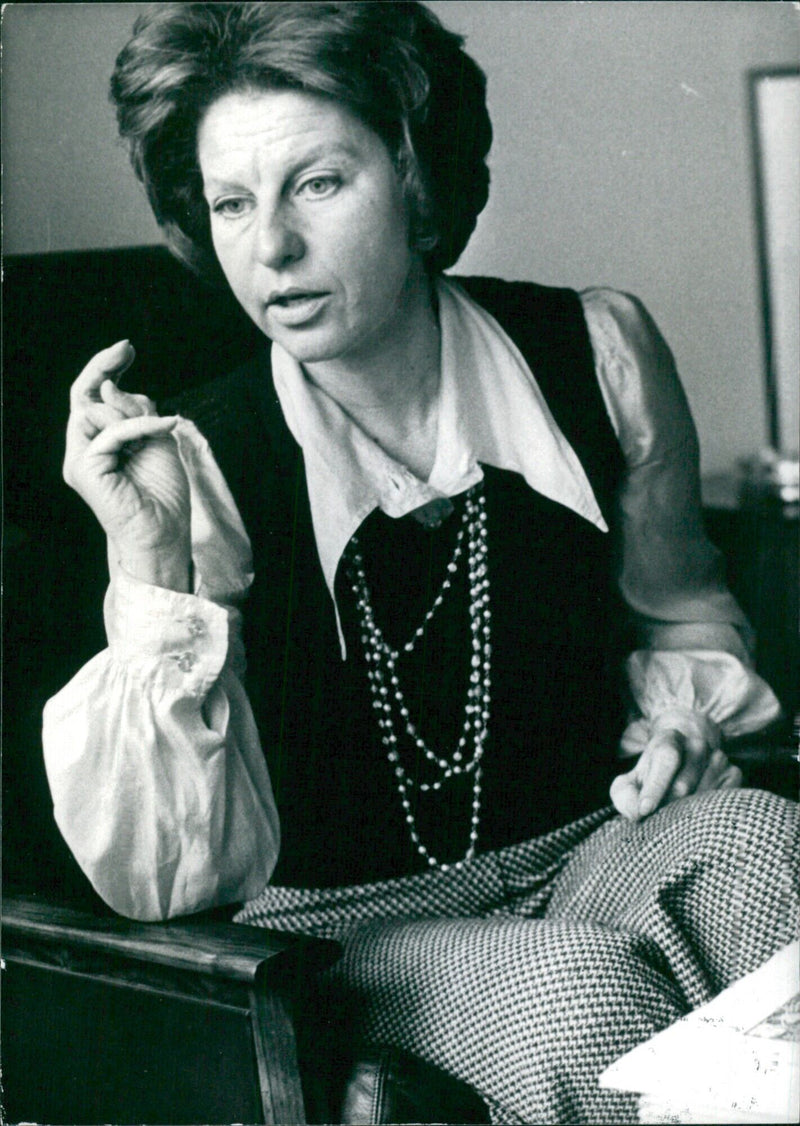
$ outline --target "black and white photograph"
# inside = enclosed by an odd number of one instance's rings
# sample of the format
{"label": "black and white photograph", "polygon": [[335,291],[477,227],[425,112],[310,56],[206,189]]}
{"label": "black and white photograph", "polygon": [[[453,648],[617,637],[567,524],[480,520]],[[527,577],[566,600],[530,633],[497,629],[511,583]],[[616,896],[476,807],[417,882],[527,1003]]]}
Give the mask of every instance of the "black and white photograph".
{"label": "black and white photograph", "polygon": [[757,0],[267,0],[263,2],[12,3],[2,6],[3,380],[2,1119],[15,1124],[460,1124],[789,1123],[800,1117],[800,638],[798,634],[800,280],[800,4]]}

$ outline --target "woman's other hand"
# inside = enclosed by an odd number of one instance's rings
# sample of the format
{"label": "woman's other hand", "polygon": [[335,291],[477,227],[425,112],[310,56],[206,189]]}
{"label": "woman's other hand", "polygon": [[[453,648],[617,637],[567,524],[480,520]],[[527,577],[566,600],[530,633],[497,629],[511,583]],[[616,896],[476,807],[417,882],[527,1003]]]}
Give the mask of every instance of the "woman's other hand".
{"label": "woman's other hand", "polygon": [[619,776],[613,781],[610,792],[611,800],[619,813],[631,820],[639,820],[664,805],[692,794],[722,788],[735,788],[741,785],[742,775],[738,767],[732,765],[720,747],[719,731],[715,724],[698,713],[676,711],[663,713],[652,723],[649,740],[632,770]]}
{"label": "woman's other hand", "polygon": [[190,499],[188,481],[171,432],[177,419],[157,417],[154,404],[145,396],[121,391],[115,382],[134,360],[135,352],[128,341],[121,341],[94,356],[72,386],[63,478],[90,506],[108,536],[110,557],[131,575],[144,581],[178,591],[188,591],[191,556],[190,531]]}

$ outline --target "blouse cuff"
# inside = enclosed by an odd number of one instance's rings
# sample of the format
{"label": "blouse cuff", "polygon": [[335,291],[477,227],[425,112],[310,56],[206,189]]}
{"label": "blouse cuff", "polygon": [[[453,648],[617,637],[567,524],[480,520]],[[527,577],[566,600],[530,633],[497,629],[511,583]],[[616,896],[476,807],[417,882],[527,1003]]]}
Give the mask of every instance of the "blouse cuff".
{"label": "blouse cuff", "polygon": [[642,751],[654,733],[667,727],[691,734],[701,734],[710,746],[718,747],[723,739],[731,739],[754,733],[766,727],[781,715],[781,707],[771,688],[751,669],[730,653],[708,650],[662,651],[640,650],[630,655],[626,664],[630,691],[642,717],[629,724],[619,746],[623,755],[635,755]]}
{"label": "blouse cuff", "polygon": [[238,638],[239,612],[196,596],[154,586],[117,571],[107,591],[104,608],[105,622],[111,658],[134,672],[138,665],[144,675],[155,660],[162,668],[173,687],[192,696],[204,696],[217,680],[229,654],[229,638]]}

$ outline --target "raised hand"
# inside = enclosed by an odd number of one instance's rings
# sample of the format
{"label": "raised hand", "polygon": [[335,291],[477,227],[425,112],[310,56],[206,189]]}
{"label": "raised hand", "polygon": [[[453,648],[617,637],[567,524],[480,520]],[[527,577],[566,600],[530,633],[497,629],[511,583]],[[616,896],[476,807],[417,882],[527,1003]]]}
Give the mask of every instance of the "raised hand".
{"label": "raised hand", "polygon": [[108,536],[110,557],[132,575],[147,582],[177,590],[188,590],[191,555],[189,486],[172,431],[177,419],[158,417],[153,403],[146,396],[120,391],[115,382],[134,360],[135,353],[128,341],[122,341],[95,355],[73,384],[63,472],[65,481],[89,504]]}

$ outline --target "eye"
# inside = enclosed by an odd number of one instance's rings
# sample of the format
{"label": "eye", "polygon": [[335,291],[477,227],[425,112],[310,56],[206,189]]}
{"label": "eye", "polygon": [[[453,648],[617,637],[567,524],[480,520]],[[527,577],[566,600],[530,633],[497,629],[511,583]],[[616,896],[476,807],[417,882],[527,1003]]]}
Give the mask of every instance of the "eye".
{"label": "eye", "polygon": [[314,175],[303,182],[298,186],[297,194],[306,196],[315,199],[324,198],[334,193],[340,185],[340,178],[335,175]]}
{"label": "eye", "polygon": [[228,218],[237,218],[246,213],[248,206],[248,200],[243,197],[226,197],[214,202],[212,208],[213,214]]}

